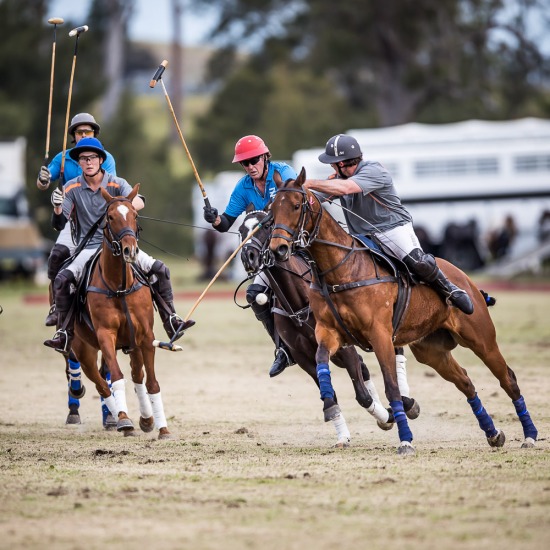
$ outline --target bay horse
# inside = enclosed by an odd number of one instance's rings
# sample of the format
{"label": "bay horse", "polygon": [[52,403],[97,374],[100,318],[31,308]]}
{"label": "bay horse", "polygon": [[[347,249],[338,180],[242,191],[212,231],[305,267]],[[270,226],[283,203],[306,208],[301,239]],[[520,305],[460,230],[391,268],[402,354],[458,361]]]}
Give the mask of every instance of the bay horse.
{"label": "bay horse", "polygon": [[[75,327],[72,348],[86,375],[95,385],[117,423],[117,430],[132,436],[134,429],[133,422],[129,419],[125,391],[125,380],[117,359],[117,350],[121,349],[130,356],[131,374],[139,403],[140,415],[139,425],[143,432],[151,432],[156,426],[159,439],[171,439],[167,425],[159,385],[155,373],[153,335],[154,312],[151,291],[147,284],[133,268],[138,254],[138,214],[132,203],[139,190],[137,183],[128,196],[113,197],[103,188],[99,188],[107,204],[104,222],[104,238],[100,254],[90,274],[83,314],[75,319]],[[111,375],[111,390],[96,367],[99,349]]]}
{"label": "bay horse", "polygon": [[313,268],[315,288],[310,294],[310,303],[317,321],[316,336],[318,347],[316,354],[317,370],[322,399],[330,399],[334,395],[327,361],[343,346],[358,343],[363,349],[373,349],[381,368],[387,397],[397,422],[400,442],[398,454],[414,454],[413,437],[404,412],[396,377],[393,347],[408,345],[417,360],[433,368],[443,378],[453,383],[465,396],[490,446],[499,447],[504,446],[505,438],[483,406],[467,373],[453,357],[451,351],[458,345],[468,348],[476,354],[499,381],[500,385],[512,401],[523,428],[524,440],[521,447],[534,447],[538,433],[528,411],[513,371],[507,364],[498,347],[495,328],[489,313],[487,295],[478,289],[467,275],[449,262],[437,258],[438,264],[449,280],[467,291],[474,304],[474,314],[466,315],[454,307],[448,306],[436,292],[424,284],[412,286],[409,304],[395,330],[391,321],[398,294],[397,279],[385,263],[378,261],[371,251],[357,245],[356,239],[345,231],[321,205],[322,198],[303,187],[306,172],[303,168],[297,179],[288,182],[278,190],[271,207],[274,223],[270,249],[278,261],[288,261],[292,254],[300,249],[306,250]]}
{"label": "bay horse", "polygon": [[[250,278],[261,272],[269,282],[274,298],[272,309],[274,316],[276,329],[281,338],[288,347],[297,363],[314,381],[319,388],[316,370],[315,354],[317,349],[317,343],[315,337],[315,319],[311,312],[308,295],[311,281],[311,269],[302,255],[290,256],[286,262],[277,262],[268,248],[272,227],[268,220],[268,212],[261,210],[253,210],[249,207],[239,230],[243,242],[259,224],[261,228],[244,244],[241,253],[241,261]],[[394,419],[391,409],[384,409],[367,368],[354,346],[339,349],[331,359],[338,367],[346,369],[354,388],[357,402],[376,418],[380,428],[387,430],[393,427]],[[347,447],[351,439],[350,433],[338,403],[336,395],[331,399],[324,399],[323,408],[325,422],[332,421],[337,437],[336,447]],[[419,415],[420,409],[416,400],[403,396],[407,416],[412,419]]]}

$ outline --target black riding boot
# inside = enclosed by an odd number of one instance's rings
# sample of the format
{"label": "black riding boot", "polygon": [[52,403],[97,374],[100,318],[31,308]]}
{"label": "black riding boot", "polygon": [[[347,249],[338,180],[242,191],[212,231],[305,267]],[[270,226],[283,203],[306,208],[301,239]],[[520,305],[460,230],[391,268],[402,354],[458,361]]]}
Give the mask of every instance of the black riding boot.
{"label": "black riding boot", "polygon": [[269,371],[269,376],[274,377],[283,372],[287,367],[295,364],[291,354],[285,343],[281,341],[276,331],[275,324],[269,301],[265,304],[260,305],[256,301],[256,296],[261,293],[270,293],[269,289],[261,285],[252,284],[247,288],[246,298],[255,314],[256,318],[262,323],[275,344],[276,348],[275,353],[275,359]]}
{"label": "black riding boot", "polygon": [[73,330],[74,316],[66,322],[67,316],[69,314],[74,297],[71,294],[71,287],[75,282],[74,276],[72,272],[68,270],[64,270],[55,278],[53,287],[55,298],[56,309],[58,316],[57,331],[53,338],[45,341],[44,345],[52,348],[65,355],[69,354],[71,341],[74,333]]}
{"label": "black riding boot", "polygon": [[419,276],[420,279],[425,282],[445,298],[446,302],[456,307],[464,313],[469,315],[473,313],[473,304],[468,294],[448,280],[441,270],[437,266],[435,259],[432,255],[424,253],[421,249],[413,249],[403,260],[412,272]]}
{"label": "black riding boot", "polygon": [[48,259],[47,268],[47,272],[50,283],[50,309],[45,321],[45,326],[56,326],[58,322],[58,315],[55,304],[55,296],[53,287],[55,279],[65,261],[70,257],[70,249],[64,245],[56,244],[52,249]]}
{"label": "black riding boot", "polygon": [[153,293],[164,328],[170,339],[174,338],[174,341],[183,336],[185,330],[196,323],[191,320],[185,321],[176,313],[173,301],[173,292],[170,279],[170,274],[169,270],[163,262],[156,260],[147,276],[156,275],[157,279],[152,285],[155,292]]}

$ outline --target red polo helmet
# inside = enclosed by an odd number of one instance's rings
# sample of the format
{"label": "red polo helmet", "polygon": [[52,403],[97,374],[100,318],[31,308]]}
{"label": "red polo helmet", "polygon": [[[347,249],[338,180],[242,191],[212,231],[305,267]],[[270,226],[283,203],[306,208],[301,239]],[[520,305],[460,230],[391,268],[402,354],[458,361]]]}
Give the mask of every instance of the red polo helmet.
{"label": "red polo helmet", "polygon": [[235,163],[261,155],[270,152],[264,141],[259,137],[255,135],[247,135],[238,140],[235,146],[235,154],[232,162]]}

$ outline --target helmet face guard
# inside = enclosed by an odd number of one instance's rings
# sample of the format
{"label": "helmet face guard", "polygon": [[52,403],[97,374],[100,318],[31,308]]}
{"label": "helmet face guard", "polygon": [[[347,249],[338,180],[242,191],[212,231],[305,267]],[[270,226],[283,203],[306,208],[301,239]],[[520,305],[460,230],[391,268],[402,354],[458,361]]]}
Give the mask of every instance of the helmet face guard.
{"label": "helmet face guard", "polygon": [[264,141],[260,137],[253,135],[248,135],[241,138],[235,145],[235,154],[232,162],[234,163],[249,159],[264,154],[269,154],[270,152]]}
{"label": "helmet face guard", "polygon": [[362,156],[362,152],[356,139],[350,136],[343,134],[338,134],[338,135],[331,137],[326,144],[325,153],[322,153],[318,158],[320,162],[327,164],[335,164],[339,162],[354,159]]}

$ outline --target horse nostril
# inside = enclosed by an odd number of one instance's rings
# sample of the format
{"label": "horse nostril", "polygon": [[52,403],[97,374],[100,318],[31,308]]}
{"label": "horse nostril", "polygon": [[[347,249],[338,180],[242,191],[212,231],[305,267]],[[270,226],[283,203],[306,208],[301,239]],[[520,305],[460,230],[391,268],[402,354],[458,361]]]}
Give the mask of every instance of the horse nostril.
{"label": "horse nostril", "polygon": [[275,253],[278,259],[283,260],[288,257],[288,246],[284,244],[282,245],[281,245],[276,249]]}

